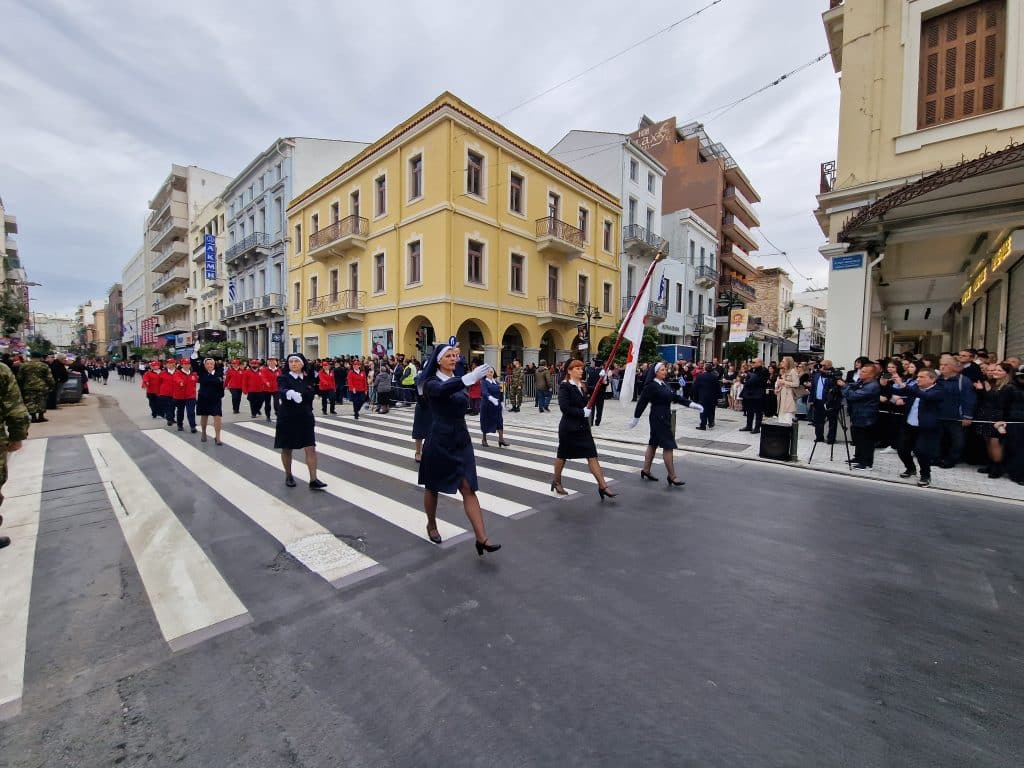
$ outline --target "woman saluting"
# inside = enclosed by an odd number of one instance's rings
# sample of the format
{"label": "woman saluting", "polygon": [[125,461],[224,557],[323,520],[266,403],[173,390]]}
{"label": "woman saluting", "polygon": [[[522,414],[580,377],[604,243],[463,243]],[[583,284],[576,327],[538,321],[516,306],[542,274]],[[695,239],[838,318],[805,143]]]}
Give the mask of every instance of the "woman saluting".
{"label": "woman saluting", "polygon": [[683,486],[685,482],[677,479],[674,467],[673,452],[677,447],[671,426],[671,405],[675,402],[703,413],[703,406],[692,402],[680,393],[675,393],[665,381],[669,369],[664,362],[659,362],[649,370],[629,427],[635,427],[648,404],[652,407],[649,416],[650,436],[645,455],[644,467],[640,475],[647,480],[654,481],[658,479],[651,474],[652,463],[657,449],[661,448],[663,458],[667,473],[667,482],[674,486]]}
{"label": "woman saluting", "polygon": [[474,530],[478,555],[499,550],[501,544],[491,544],[486,534],[479,501],[476,495],[478,485],[473,447],[465,419],[469,404],[467,389],[485,376],[490,366],[482,365],[462,377],[456,377],[454,373],[458,358],[458,347],[438,344],[428,359],[421,374],[420,388],[427,402],[432,420],[429,435],[424,444],[417,482],[425,486],[424,505],[427,518],[427,534],[432,542],[439,544],[443,541],[437,529],[436,514],[438,494],[460,492],[463,498],[464,511]]}

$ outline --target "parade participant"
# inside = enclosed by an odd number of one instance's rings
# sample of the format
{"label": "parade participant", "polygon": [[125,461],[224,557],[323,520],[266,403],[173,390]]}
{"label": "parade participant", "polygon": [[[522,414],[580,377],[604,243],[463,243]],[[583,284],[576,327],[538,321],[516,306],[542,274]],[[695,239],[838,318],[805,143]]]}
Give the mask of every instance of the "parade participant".
{"label": "parade participant", "polygon": [[347,375],[347,385],[350,398],[352,402],[354,417],[358,420],[360,411],[365,403],[368,390],[368,382],[366,373],[363,370],[359,359],[355,358],[352,362],[352,366]]}
{"label": "parade participant", "polygon": [[255,418],[261,414],[265,396],[260,375],[261,361],[257,359],[251,359],[248,366],[243,373],[243,390],[250,407],[251,418]]}
{"label": "parade participant", "polygon": [[278,392],[278,379],[283,372],[278,365],[277,357],[268,357],[265,367],[259,369],[259,375],[263,397],[263,404],[266,410],[266,420],[271,422],[271,407],[273,407],[274,416],[277,417],[280,409],[280,396]]}
{"label": "parade participant", "polygon": [[173,396],[174,392],[174,374],[176,370],[174,359],[170,357],[164,361],[164,367],[160,373],[159,386],[158,390],[161,410],[168,426],[173,426],[175,422],[175,408]]}
{"label": "parade participant", "polygon": [[146,371],[142,378],[141,386],[146,393],[148,402],[151,412],[152,418],[161,418],[162,413],[161,409],[159,389],[160,388],[161,366],[158,360],[150,362],[150,369]]}
{"label": "parade participant", "polygon": [[667,482],[673,486],[681,486],[686,484],[677,478],[674,466],[674,451],[677,447],[671,424],[671,404],[676,403],[703,413],[704,407],[698,403],[692,402],[680,392],[674,392],[665,382],[669,367],[663,362],[658,362],[648,373],[629,426],[634,429],[647,406],[651,406],[649,418],[650,436],[644,459],[644,467],[641,471],[641,477],[652,482],[659,479],[651,474],[652,463],[658,448],[662,449],[662,455],[667,474]]}
{"label": "parade participant", "polygon": [[500,549],[500,544],[491,544],[488,539],[477,494],[478,486],[474,452],[465,419],[468,406],[466,390],[486,374],[488,367],[483,365],[459,378],[454,375],[458,357],[458,347],[439,344],[427,360],[422,373],[422,388],[433,418],[430,434],[426,441],[419,470],[418,483],[425,486],[424,505],[427,518],[427,533],[430,540],[436,544],[443,543],[437,527],[436,514],[439,493],[461,492],[465,513],[474,531],[478,556]]}
{"label": "parade participant", "polygon": [[609,491],[601,470],[589,422],[591,410],[587,405],[588,397],[583,379],[584,365],[581,360],[575,359],[568,363],[565,379],[559,385],[558,402],[562,415],[559,423],[557,457],[554,463],[554,475],[550,489],[561,495],[567,494],[561,483],[561,474],[567,460],[582,458],[586,459],[590,470],[598,484],[600,499],[613,498],[618,495]]}
{"label": "parade participant", "polygon": [[331,414],[335,414],[335,398],[336,384],[334,375],[331,369],[331,362],[328,360],[324,360],[321,365],[321,369],[317,376],[317,385],[321,403],[322,413],[327,415],[329,403]]}
{"label": "parade participant", "polygon": [[416,463],[421,463],[423,441],[429,436],[432,425],[432,416],[429,408],[429,404],[423,392],[423,371],[417,374],[415,381],[415,387],[416,399],[412,430],[412,436],[415,442],[415,459]]}
{"label": "parade participant", "polygon": [[376,393],[376,405],[375,412],[387,414],[390,408],[392,384],[392,374],[388,367],[387,363],[381,361],[375,374],[374,381]]}
{"label": "parade participant", "polygon": [[503,399],[501,386],[496,377],[496,371],[488,366],[487,376],[480,382],[481,388],[480,425],[483,446],[488,446],[487,437],[489,433],[497,433],[499,447],[508,447],[509,443],[505,442],[503,436]]}
{"label": "parade participant", "polygon": [[[22,446],[22,441],[27,438],[30,424],[29,414],[23,402],[14,373],[4,364],[0,362],[0,505],[3,501],[2,489],[7,479],[7,454],[19,450]],[[0,535],[0,549],[8,546],[11,542],[10,537]]]}
{"label": "parade participant", "polygon": [[522,403],[524,383],[524,372],[518,359],[512,360],[512,368],[510,378],[509,396],[511,407],[511,412],[519,412]]}
{"label": "parade participant", "polygon": [[30,360],[19,364],[16,376],[24,404],[30,415],[32,422],[44,422],[49,421],[45,416],[47,398],[50,391],[56,384],[49,366],[44,362],[37,360]]}
{"label": "parade participant", "polygon": [[225,388],[230,391],[231,395],[232,409],[233,414],[239,414],[240,410],[241,399],[243,391],[243,383],[245,372],[241,365],[240,360],[236,359],[232,359],[229,367],[225,374]]}
{"label": "parade participant", "polygon": [[281,450],[286,486],[294,488],[296,484],[292,472],[293,450],[303,449],[309,476],[309,486],[312,491],[325,488],[327,484],[317,479],[317,456],[315,446],[315,422],[313,412],[313,404],[317,391],[313,378],[305,372],[306,358],[298,353],[292,353],[287,358],[288,371],[279,375],[278,392],[281,397],[281,408],[276,425],[274,448]]}
{"label": "parade participant", "polygon": [[178,432],[183,430],[184,417],[187,417],[191,433],[196,433],[196,406],[198,375],[191,367],[191,360],[183,356],[180,369],[173,374],[173,398]]}
{"label": "parade participant", "polygon": [[222,402],[225,390],[224,380],[216,371],[216,361],[212,358],[208,357],[203,360],[203,369],[199,371],[198,380],[199,386],[195,409],[200,418],[201,441],[206,443],[208,421],[209,417],[213,416],[216,445],[221,445],[222,413]]}

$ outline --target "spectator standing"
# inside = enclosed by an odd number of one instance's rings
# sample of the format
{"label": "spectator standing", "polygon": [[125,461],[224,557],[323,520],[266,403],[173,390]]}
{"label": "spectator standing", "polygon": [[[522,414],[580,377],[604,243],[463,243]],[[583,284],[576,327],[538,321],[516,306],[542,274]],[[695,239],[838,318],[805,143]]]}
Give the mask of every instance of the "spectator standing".
{"label": "spectator standing", "polygon": [[876,380],[878,370],[876,365],[869,362],[860,366],[858,379],[852,383],[836,382],[843,390],[843,395],[848,407],[850,417],[852,437],[855,449],[852,465],[853,469],[863,470],[872,468],[874,455],[874,428],[878,418],[881,393],[880,385]]}
{"label": "spectator standing", "polygon": [[54,381],[54,387],[50,393],[47,404],[48,409],[57,409],[59,404],[59,396],[64,384],[68,381],[69,377],[68,370],[62,361],[51,353],[46,359],[51,371]]}
{"label": "spectator standing", "polygon": [[803,389],[800,383],[800,372],[793,358],[787,355],[780,363],[777,385],[778,409],[778,420],[783,423],[792,423],[795,417],[797,409],[797,398],[803,396]]}
{"label": "spectator standing", "polygon": [[940,424],[942,445],[939,465],[945,468],[951,468],[962,460],[965,440],[965,430],[972,425],[977,398],[974,384],[961,373],[961,365],[958,359],[952,355],[944,354],[939,358],[939,369],[944,395]]}
{"label": "spectator standing", "polygon": [[538,409],[540,413],[550,412],[549,406],[551,400],[552,376],[550,370],[547,365],[547,361],[542,359],[539,364],[535,374],[535,382],[536,400]]}
{"label": "spectator standing", "polygon": [[701,405],[703,410],[700,414],[700,423],[697,429],[704,430],[715,427],[715,416],[717,404],[721,394],[721,383],[712,363],[703,363],[703,371],[694,378],[692,389],[692,399]]}
{"label": "spectator standing", "polygon": [[931,469],[938,452],[939,442],[939,416],[941,412],[943,393],[938,381],[938,375],[934,370],[924,369],[917,373],[916,381],[894,386],[894,400],[897,406],[906,410],[906,423],[902,433],[899,455],[906,469],[899,476],[904,479],[912,478],[917,472],[914,462],[915,455],[920,467],[919,487],[930,487]]}
{"label": "spectator standing", "polygon": [[760,431],[764,413],[764,403],[768,380],[768,372],[763,365],[763,361],[759,358],[755,358],[743,379],[740,395],[746,415],[746,426],[739,431],[747,431],[757,435]]}
{"label": "spectator standing", "polygon": [[819,442],[826,442],[831,445],[835,443],[839,410],[841,402],[836,400],[836,378],[832,370],[832,360],[822,360],[817,371],[811,377],[809,391],[809,397],[810,417],[815,429],[815,440]]}
{"label": "spectator standing", "polygon": [[[986,379],[980,383],[983,387],[979,394],[976,411],[978,423],[974,424],[974,430],[984,442],[988,460],[988,464],[978,468],[978,473],[987,473],[990,478],[996,479],[1002,476],[1005,470],[1005,443],[1007,436],[1006,422],[1012,420],[1010,415],[1013,410],[1013,401],[1017,394],[1013,379],[1015,372],[1010,363],[998,363],[988,367]],[[996,428],[998,423],[1003,423],[1002,428]]]}

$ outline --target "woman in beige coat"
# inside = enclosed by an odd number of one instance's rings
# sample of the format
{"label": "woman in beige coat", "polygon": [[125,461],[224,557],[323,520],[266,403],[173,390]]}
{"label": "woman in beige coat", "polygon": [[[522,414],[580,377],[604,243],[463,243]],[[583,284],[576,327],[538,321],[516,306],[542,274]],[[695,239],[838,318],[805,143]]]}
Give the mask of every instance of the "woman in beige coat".
{"label": "woman in beige coat", "polygon": [[792,357],[787,356],[782,359],[779,369],[779,375],[776,385],[776,391],[778,403],[778,421],[782,423],[792,423],[797,409],[796,404],[798,397],[802,396],[802,388],[800,382],[800,372]]}

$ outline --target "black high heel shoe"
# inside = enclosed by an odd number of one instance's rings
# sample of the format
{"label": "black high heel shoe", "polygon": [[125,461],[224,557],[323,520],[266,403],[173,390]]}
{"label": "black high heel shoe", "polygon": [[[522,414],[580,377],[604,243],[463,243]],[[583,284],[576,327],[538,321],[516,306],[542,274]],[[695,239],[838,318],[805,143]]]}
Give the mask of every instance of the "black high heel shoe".
{"label": "black high heel shoe", "polygon": [[427,531],[428,537],[431,542],[438,545],[442,544],[443,540],[436,528],[428,528]]}
{"label": "black high heel shoe", "polygon": [[606,498],[615,498],[618,494],[613,493],[609,491],[606,487],[604,488],[599,487],[598,489],[600,497],[602,501]]}
{"label": "black high heel shoe", "polygon": [[563,487],[560,481],[553,480],[551,483],[550,490],[556,492],[560,495],[568,495],[568,493]]}
{"label": "black high heel shoe", "polygon": [[652,474],[642,469],[640,472],[642,478],[649,481],[658,481],[659,479]]}
{"label": "black high heel shoe", "polygon": [[498,444],[500,448],[501,447],[510,447],[510,443],[499,440]]}
{"label": "black high heel shoe", "polygon": [[666,479],[669,484],[673,486],[681,486],[685,485],[685,481],[680,481],[675,478],[671,477],[667,477]]}
{"label": "black high heel shoe", "polygon": [[483,542],[476,541],[475,544],[478,556],[482,556],[484,552],[493,553],[501,548],[501,544],[494,545],[490,544],[488,539]]}

